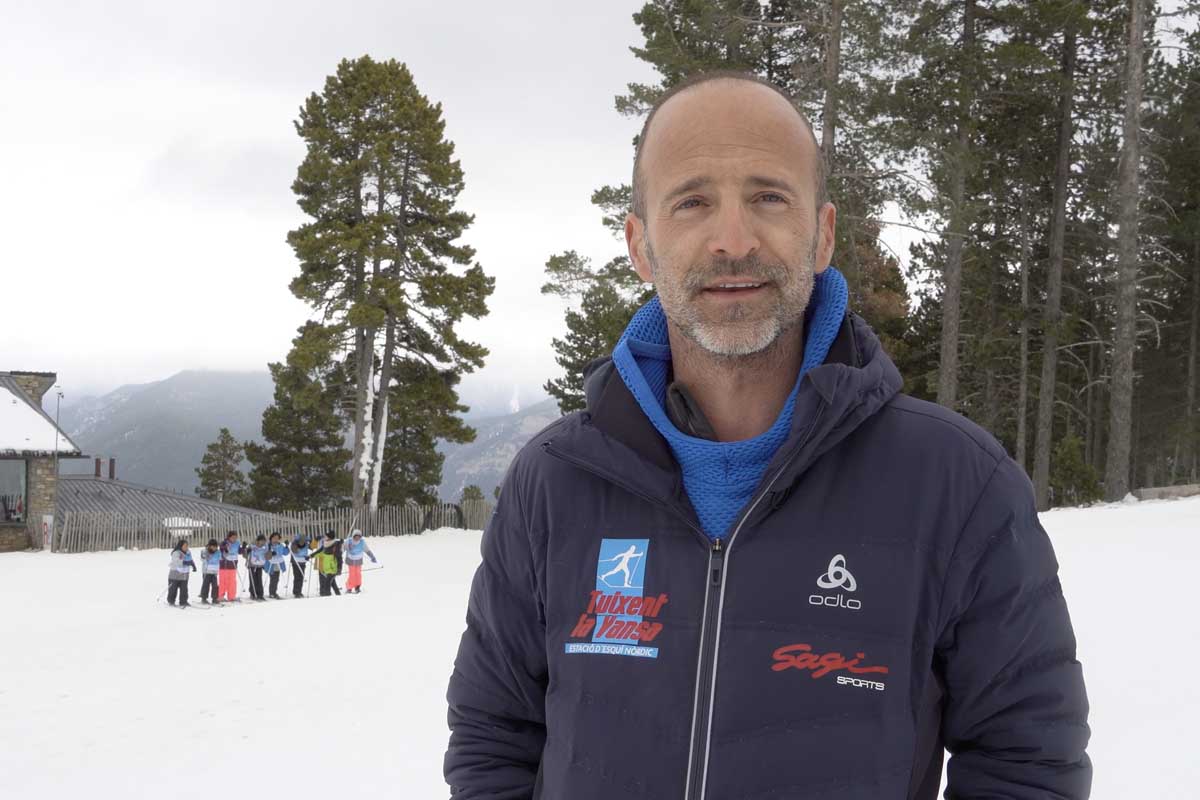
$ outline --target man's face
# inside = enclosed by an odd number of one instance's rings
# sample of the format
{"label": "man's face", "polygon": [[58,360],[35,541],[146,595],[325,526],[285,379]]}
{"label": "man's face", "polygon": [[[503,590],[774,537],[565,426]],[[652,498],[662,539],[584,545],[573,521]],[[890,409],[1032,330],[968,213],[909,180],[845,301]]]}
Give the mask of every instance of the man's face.
{"label": "man's face", "polygon": [[742,81],[719,81],[692,88],[671,99],[657,114],[648,133],[640,167],[647,219],[627,218],[626,235],[640,277],[654,283],[668,319],[679,332],[713,355],[728,357],[752,355],[766,349],[801,322],[812,293],[815,274],[824,270],[832,253],[834,206],[817,209],[814,187],[815,143],[795,111],[769,89]]}

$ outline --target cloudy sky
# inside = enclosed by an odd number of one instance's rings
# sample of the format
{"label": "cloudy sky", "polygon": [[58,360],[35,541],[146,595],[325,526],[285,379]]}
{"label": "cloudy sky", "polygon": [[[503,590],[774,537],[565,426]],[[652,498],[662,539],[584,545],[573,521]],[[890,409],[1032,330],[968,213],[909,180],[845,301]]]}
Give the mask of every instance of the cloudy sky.
{"label": "cloudy sky", "polygon": [[364,55],[407,62],[422,92],[443,104],[447,130],[466,173],[461,206],[477,218],[465,238],[497,285],[488,318],[465,325],[464,332],[492,350],[487,367],[463,382],[464,400],[487,406],[518,391],[523,405],[541,398],[541,383],[558,373],[549,340],[563,330],[561,301],[538,294],[546,257],[571,247],[601,262],[624,250],[603,228],[588,196],[595,187],[627,180],[638,121],[618,116],[612,99],[630,81],[653,81],[653,72],[628,51],[642,40],[631,16],[643,0],[612,0],[590,4],[529,0],[499,4],[477,0],[325,2],[15,2],[6,2],[0,41],[0,87],[4,98],[0,129],[0,217],[5,221],[0,292],[6,299],[0,331],[0,369],[55,371],[68,396],[102,393],[122,384],[161,380],[183,369],[259,370],[282,357],[309,310],[286,289],[298,266],[284,236],[303,220],[289,187],[304,150],[292,124],[306,95],[319,90],[340,59]]}

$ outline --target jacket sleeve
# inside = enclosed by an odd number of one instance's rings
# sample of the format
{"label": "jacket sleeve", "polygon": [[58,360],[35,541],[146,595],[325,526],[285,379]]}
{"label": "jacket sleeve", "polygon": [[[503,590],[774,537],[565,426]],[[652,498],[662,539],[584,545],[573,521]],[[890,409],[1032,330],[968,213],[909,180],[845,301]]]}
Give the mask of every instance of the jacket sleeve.
{"label": "jacket sleeve", "polygon": [[1088,705],[1081,665],[1076,659],[1076,642],[1059,578],[1054,548],[1038,519],[1031,484],[1017,464],[1006,456],[996,467],[968,519],[946,573],[935,660],[944,681],[946,693],[942,730],[949,753],[947,799],[986,798],[1084,800],[1090,793],[1093,767],[1085,750],[1089,738]]}
{"label": "jacket sleeve", "polygon": [[475,573],[469,597],[466,623],[448,689],[450,740],[444,763],[444,775],[455,799],[526,800],[532,799],[546,737],[544,708],[548,674],[546,656],[544,604],[539,594],[530,535],[520,508],[519,489],[508,480],[482,538],[482,562]]}

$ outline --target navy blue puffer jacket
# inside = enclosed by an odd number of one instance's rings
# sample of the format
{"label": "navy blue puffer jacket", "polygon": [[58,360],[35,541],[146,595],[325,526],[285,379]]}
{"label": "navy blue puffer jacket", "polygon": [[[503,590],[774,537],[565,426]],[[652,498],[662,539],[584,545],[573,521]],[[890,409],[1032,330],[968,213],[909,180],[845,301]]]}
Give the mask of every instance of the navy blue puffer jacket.
{"label": "navy blue puffer jacket", "polygon": [[451,734],[444,770],[454,798],[752,800],[807,798],[930,800],[937,795],[945,747],[950,798],[1087,798],[1090,788],[1088,702],[1053,548],[1036,515],[1031,484],[993,437],[958,414],[898,393],[902,379],[863,320],[849,314],[826,361],[802,380],[791,432],[730,535],[715,544],[701,530],[670,451],[608,362],[589,374],[587,411],[566,416],[535,437],[513,462],[487,529],[448,695]]}

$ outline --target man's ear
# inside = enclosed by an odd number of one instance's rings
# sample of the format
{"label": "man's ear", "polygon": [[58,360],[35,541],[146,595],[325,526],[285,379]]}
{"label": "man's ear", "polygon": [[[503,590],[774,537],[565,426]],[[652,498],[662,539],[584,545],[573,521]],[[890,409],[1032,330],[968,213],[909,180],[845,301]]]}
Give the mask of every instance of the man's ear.
{"label": "man's ear", "polygon": [[816,274],[822,272],[831,264],[836,242],[836,226],[837,210],[833,203],[827,202],[819,209],[817,229],[818,241],[815,268]]}
{"label": "man's ear", "polygon": [[625,220],[625,235],[629,256],[639,277],[646,283],[652,283],[652,272],[649,260],[646,254],[645,239],[645,226],[641,219],[632,213],[628,213]]}

